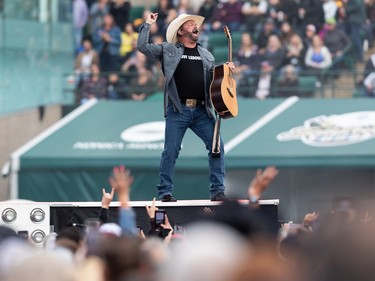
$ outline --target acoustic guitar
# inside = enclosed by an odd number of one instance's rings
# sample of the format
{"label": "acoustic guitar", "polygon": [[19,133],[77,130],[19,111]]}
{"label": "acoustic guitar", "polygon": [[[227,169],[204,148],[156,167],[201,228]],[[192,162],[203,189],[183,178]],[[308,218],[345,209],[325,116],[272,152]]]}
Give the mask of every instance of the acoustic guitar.
{"label": "acoustic guitar", "polygon": [[[214,67],[213,75],[213,79],[210,86],[210,93],[211,101],[215,110],[221,118],[225,119],[230,118],[237,116],[238,112],[238,108],[236,92],[236,82],[230,69],[227,64],[225,64]],[[224,32],[228,39],[228,62],[232,62],[232,41],[229,29],[227,26],[224,26]]]}
{"label": "acoustic guitar", "polygon": [[[213,79],[210,86],[210,93],[211,101],[213,105],[214,109],[218,115],[216,119],[212,147],[212,157],[216,158],[220,157],[220,134],[221,118],[226,119],[231,118],[237,116],[238,112],[238,108],[236,92],[236,82],[230,69],[227,64],[223,64],[215,67],[214,66]],[[232,62],[232,41],[229,29],[227,26],[224,26],[224,32],[228,39],[228,62]]]}

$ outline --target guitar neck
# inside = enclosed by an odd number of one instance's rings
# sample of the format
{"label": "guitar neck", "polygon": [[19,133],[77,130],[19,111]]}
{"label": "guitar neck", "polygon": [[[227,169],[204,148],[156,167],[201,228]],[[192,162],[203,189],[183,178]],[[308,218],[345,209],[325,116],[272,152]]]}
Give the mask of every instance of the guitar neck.
{"label": "guitar neck", "polygon": [[232,41],[230,33],[228,26],[225,25],[224,28],[224,32],[226,35],[228,39],[228,62],[232,62]]}
{"label": "guitar neck", "polygon": [[228,39],[228,62],[232,62],[232,41],[230,37]]}

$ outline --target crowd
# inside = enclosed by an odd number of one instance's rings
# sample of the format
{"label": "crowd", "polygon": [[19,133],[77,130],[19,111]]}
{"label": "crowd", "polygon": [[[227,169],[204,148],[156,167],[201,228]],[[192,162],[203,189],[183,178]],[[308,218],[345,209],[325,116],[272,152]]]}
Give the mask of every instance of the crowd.
{"label": "crowd", "polygon": [[[6,281],[31,280],[59,280],[64,281],[87,280],[110,281],[137,280],[158,281],[166,280],[185,281],[242,281],[246,280],[299,281],[334,281],[373,280],[374,272],[373,262],[375,253],[374,224],[369,215],[361,217],[356,201],[351,198],[339,197],[332,201],[331,210],[326,214],[315,212],[306,215],[300,224],[285,223],[275,232],[261,212],[259,201],[263,193],[277,176],[279,172],[277,168],[271,166],[257,172],[248,187],[248,206],[234,199],[221,202],[215,209],[203,208],[201,214],[182,227],[168,220],[168,214],[164,215],[163,220],[159,223],[155,215],[158,211],[155,200],[145,207],[150,220],[150,230],[146,233],[136,227],[136,216],[129,203],[129,194],[133,179],[129,170],[122,166],[114,167],[110,182],[113,190],[108,194],[103,188],[102,207],[97,217],[86,220],[85,226],[69,226],[47,236],[42,247],[36,247],[29,241],[18,236],[14,230],[5,226],[0,226],[0,279]],[[109,221],[108,210],[116,192],[120,203],[118,221]]]}
{"label": "crowd", "polygon": [[[363,62],[365,73],[369,71],[368,64],[373,68],[372,60],[365,61],[365,51],[373,46],[375,15],[375,2],[371,0],[252,0],[232,0],[224,1],[206,0],[202,2],[181,0],[158,0],[144,9],[144,14],[148,13],[148,9],[158,13],[158,21],[152,28],[150,38],[153,43],[165,42],[165,32],[168,25],[175,17],[182,13],[200,14],[206,18],[201,30],[200,43],[214,53],[215,48],[224,48],[214,44],[210,39],[213,33],[222,33],[224,24],[228,26],[232,34],[243,34],[238,42],[234,42],[233,59],[237,66],[235,76],[238,88],[237,93],[239,97],[253,97],[261,99],[274,96],[307,95],[312,93],[300,93],[299,76],[316,76],[319,83],[324,83],[326,78],[322,75],[328,69],[333,73],[329,78],[338,78],[342,69]],[[137,51],[136,46],[138,29],[144,18],[130,19],[131,11],[136,8],[127,0],[74,0],[74,16],[76,61],[75,65],[77,102],[81,103],[91,98],[144,100],[153,94],[162,91],[162,76],[160,67],[155,61],[150,61]],[[368,95],[372,95],[374,80],[369,78],[364,85]],[[367,76],[360,79],[360,85]]]}

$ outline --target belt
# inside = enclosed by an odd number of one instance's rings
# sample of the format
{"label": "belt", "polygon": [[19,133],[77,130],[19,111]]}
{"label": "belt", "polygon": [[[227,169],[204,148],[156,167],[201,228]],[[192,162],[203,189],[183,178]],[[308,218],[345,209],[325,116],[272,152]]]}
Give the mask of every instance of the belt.
{"label": "belt", "polygon": [[202,105],[205,103],[204,100],[190,99],[180,99],[181,103],[187,106],[188,107],[193,108],[197,106]]}

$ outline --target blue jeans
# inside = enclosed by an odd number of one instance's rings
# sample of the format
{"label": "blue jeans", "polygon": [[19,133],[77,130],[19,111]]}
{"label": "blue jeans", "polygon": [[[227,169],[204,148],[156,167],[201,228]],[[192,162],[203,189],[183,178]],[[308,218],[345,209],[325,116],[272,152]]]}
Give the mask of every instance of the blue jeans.
{"label": "blue jeans", "polygon": [[215,195],[219,192],[224,192],[225,188],[224,183],[225,172],[224,159],[224,147],[222,139],[220,139],[220,157],[215,158],[211,156],[212,143],[214,131],[215,120],[209,117],[203,104],[194,108],[190,108],[184,105],[182,106],[183,110],[182,113],[175,112],[172,105],[169,105],[167,109],[165,133],[164,150],[161,157],[159,174],[160,182],[157,186],[159,198],[172,193],[173,187],[173,176],[175,165],[181,149],[182,140],[188,128],[190,128],[196,135],[202,139],[208,152],[209,168],[210,194],[212,198]]}
{"label": "blue jeans", "polygon": [[356,52],[357,60],[363,62],[364,60],[363,41],[363,37],[362,39],[363,33],[363,26],[360,24],[351,23],[347,23],[346,28],[346,32],[349,34],[351,39],[354,46],[355,52]]}

